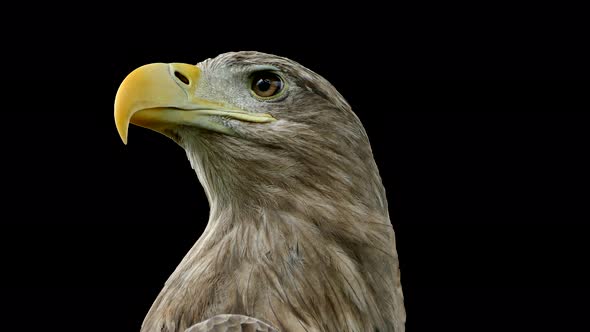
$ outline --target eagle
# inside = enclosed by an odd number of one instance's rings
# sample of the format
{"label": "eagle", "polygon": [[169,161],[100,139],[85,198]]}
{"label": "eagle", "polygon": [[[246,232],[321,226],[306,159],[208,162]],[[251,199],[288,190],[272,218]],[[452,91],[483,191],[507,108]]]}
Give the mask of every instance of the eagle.
{"label": "eagle", "polygon": [[129,123],[150,129],[169,137],[183,148],[206,194],[210,209],[207,227],[168,279],[146,315],[141,327],[141,332],[223,331],[404,331],[406,319],[394,231],[390,221],[386,193],[363,125],[341,94],[322,76],[294,61],[280,56],[252,51],[224,53],[195,65],[180,63],[151,63],[135,69],[122,81],[115,98],[114,115],[116,127],[123,142],[127,144]]}

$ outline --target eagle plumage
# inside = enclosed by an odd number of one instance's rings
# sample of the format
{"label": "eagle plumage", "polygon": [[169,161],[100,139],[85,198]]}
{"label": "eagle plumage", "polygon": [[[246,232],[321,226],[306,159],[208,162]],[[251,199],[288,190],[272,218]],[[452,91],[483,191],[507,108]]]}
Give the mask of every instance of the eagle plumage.
{"label": "eagle plumage", "polygon": [[273,331],[405,331],[405,314],[394,231],[390,222],[386,196],[365,129],[347,102],[329,82],[316,73],[289,59],[257,52],[231,52],[194,65],[180,64],[151,64],[135,69],[121,84],[115,102],[115,120],[122,139],[126,142],[128,123],[152,129],[169,137],[183,148],[205,191],[210,205],[210,216],[206,229],[169,278],[145,318],[141,332],[215,331]]}

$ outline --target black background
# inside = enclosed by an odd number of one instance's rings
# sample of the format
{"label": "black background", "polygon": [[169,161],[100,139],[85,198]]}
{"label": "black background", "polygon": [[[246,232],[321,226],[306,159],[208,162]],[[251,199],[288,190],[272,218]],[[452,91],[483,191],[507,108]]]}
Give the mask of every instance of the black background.
{"label": "black background", "polygon": [[139,331],[141,321],[166,279],[202,232],[208,217],[207,200],[181,148],[161,135],[132,126],[127,147],[120,142],[113,121],[113,100],[119,84],[132,69],[150,62],[197,62],[226,51],[257,50],[289,57],[326,77],[347,98],[367,129],[388,196],[392,222],[396,231],[408,320],[407,331],[539,331],[588,329],[588,227],[588,87],[588,72],[582,37],[585,26],[572,13],[536,8],[471,8],[446,4],[444,8],[351,8],[351,13],[306,8],[273,10],[263,2],[255,13],[202,6],[196,9],[159,5],[147,14],[139,10],[123,13],[117,8],[35,8],[36,16],[18,15],[18,25],[5,27],[3,82],[3,184],[1,248],[2,276],[0,285],[3,327],[71,331]]}

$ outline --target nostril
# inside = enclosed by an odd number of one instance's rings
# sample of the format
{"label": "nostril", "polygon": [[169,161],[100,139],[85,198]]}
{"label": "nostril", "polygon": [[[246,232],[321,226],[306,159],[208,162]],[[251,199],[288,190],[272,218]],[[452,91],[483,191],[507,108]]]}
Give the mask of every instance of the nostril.
{"label": "nostril", "polygon": [[181,81],[185,84],[188,85],[190,84],[190,82],[187,77],[180,73],[181,72],[175,71],[174,70],[174,75]]}

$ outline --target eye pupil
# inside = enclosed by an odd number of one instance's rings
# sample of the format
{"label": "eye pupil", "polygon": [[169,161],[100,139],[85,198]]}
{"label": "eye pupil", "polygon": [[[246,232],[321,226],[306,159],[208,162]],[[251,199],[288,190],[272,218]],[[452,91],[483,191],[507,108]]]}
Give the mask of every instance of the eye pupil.
{"label": "eye pupil", "polygon": [[257,96],[266,98],[275,96],[279,94],[283,88],[283,82],[281,78],[276,74],[272,72],[259,72],[253,74],[252,81],[252,85],[251,89]]}
{"label": "eye pupil", "polygon": [[257,86],[258,90],[263,91],[268,91],[271,87],[271,83],[269,79],[262,79],[258,81]]}

